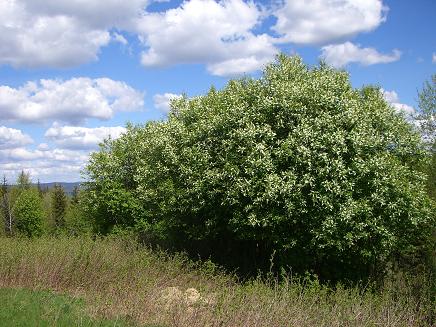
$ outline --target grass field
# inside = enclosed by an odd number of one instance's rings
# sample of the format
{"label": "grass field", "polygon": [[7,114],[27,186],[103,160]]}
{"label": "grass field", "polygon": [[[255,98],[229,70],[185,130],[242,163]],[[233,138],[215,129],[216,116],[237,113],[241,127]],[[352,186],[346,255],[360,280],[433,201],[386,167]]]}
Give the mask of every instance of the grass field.
{"label": "grass field", "polygon": [[119,320],[91,319],[87,314],[82,300],[56,294],[46,291],[33,291],[25,289],[11,289],[6,288],[0,289],[0,326],[19,327],[43,327],[48,326],[71,327],[75,326],[86,327],[122,327],[133,326],[126,321]]}
{"label": "grass field", "polygon": [[[0,309],[0,322],[5,317],[14,323],[9,326],[126,326],[130,325],[147,326],[340,326],[432,326],[435,322],[435,303],[430,280],[425,275],[414,277],[397,274],[377,289],[367,286],[345,287],[338,285],[333,288],[321,285],[311,278],[284,278],[279,282],[272,278],[267,280],[259,278],[250,281],[240,282],[233,276],[219,270],[210,262],[194,263],[182,255],[171,255],[139,247],[135,242],[117,238],[98,239],[61,237],[57,238],[24,239],[0,238],[0,303],[8,303]],[[27,318],[18,319],[25,310]],[[33,320],[41,323],[27,324]]]}

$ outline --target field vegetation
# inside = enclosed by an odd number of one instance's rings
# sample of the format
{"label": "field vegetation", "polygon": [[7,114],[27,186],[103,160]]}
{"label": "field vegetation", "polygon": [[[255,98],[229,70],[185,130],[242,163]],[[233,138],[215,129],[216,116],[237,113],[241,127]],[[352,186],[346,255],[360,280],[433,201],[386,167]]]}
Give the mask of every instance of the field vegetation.
{"label": "field vegetation", "polygon": [[181,253],[171,255],[141,247],[132,238],[118,237],[92,239],[85,237],[45,237],[34,239],[0,238],[0,287],[10,289],[50,290],[58,294],[67,294],[74,299],[68,302],[82,301],[81,309],[73,317],[88,319],[106,319],[144,326],[350,326],[432,326],[435,312],[431,281],[425,275],[399,274],[388,276],[380,285],[363,284],[350,287],[339,283],[332,287],[322,284],[312,276],[295,276],[285,274],[279,279],[271,275],[257,278],[242,282],[234,275],[227,274],[211,262],[193,262]]}

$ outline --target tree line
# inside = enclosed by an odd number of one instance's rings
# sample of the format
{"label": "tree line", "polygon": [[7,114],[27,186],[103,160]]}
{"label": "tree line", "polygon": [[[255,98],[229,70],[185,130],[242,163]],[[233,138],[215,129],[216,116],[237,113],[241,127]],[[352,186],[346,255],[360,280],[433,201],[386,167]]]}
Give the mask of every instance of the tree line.
{"label": "tree line", "polygon": [[91,231],[91,223],[86,220],[83,212],[79,204],[80,200],[79,189],[76,185],[70,197],[66,194],[63,188],[60,184],[55,184],[53,188],[49,189],[47,188],[43,189],[38,181],[37,185],[32,184],[30,174],[22,171],[19,175],[15,183],[10,184],[4,175],[0,191],[0,197],[1,201],[0,205],[1,227],[1,234],[8,236],[19,236],[36,237],[45,234],[58,234],[65,233],[75,235]]}

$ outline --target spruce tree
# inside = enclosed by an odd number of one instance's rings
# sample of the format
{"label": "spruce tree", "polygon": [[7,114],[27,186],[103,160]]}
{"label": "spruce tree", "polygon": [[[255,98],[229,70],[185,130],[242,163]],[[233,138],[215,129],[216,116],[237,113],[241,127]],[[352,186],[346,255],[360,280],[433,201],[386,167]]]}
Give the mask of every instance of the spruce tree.
{"label": "spruce tree", "polygon": [[43,198],[44,193],[43,192],[40,182],[39,178],[37,181],[37,187],[38,193],[41,198]]}
{"label": "spruce tree", "polygon": [[17,179],[17,184],[20,189],[29,189],[31,185],[31,183],[30,174],[25,172],[22,170]]}
{"label": "spruce tree", "polygon": [[55,184],[54,189],[52,195],[52,212],[55,224],[56,229],[58,229],[64,227],[65,223],[65,217],[67,204],[67,200],[63,187],[59,184]]}

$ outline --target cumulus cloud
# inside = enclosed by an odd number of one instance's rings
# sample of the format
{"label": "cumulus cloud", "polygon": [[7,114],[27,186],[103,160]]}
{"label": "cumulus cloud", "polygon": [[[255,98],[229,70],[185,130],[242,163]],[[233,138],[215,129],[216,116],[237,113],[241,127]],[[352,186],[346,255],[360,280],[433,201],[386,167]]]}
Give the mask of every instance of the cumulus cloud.
{"label": "cumulus cloud", "polygon": [[381,91],[385,100],[394,107],[397,112],[405,114],[407,118],[408,117],[410,118],[415,114],[415,110],[413,107],[406,104],[400,103],[399,100],[398,94],[394,91],[387,91],[383,89],[381,89]]}
{"label": "cumulus cloud", "polygon": [[282,35],[282,41],[303,44],[324,44],[339,40],[343,40],[362,32],[367,32],[373,30],[386,20],[387,7],[383,5],[382,0],[302,0],[285,0],[284,6],[275,11],[274,14],[277,18],[277,22],[272,29]]}
{"label": "cumulus cloud", "polygon": [[104,0],[106,1],[97,0],[15,0],[16,3],[22,3],[27,11],[40,16],[64,16],[73,17],[80,22],[80,24],[95,28],[103,29],[107,28],[125,26],[129,24],[132,18],[140,14],[150,1],[146,0],[130,0],[126,1],[118,0]]}
{"label": "cumulus cloud", "polygon": [[[178,7],[161,12],[147,12],[147,6],[151,0],[132,0],[128,1],[114,0],[9,0],[0,2],[0,65],[7,64],[17,67],[72,67],[97,59],[101,49],[112,41],[126,45],[128,42],[122,33],[137,35],[144,49],[141,55],[141,63],[145,66],[164,66],[187,63],[203,63],[211,74],[221,76],[239,75],[261,69],[279,51],[275,44],[290,42],[304,44],[325,44],[347,39],[359,33],[373,30],[386,20],[387,9],[381,0],[285,0],[279,8],[268,11],[251,1],[237,0],[196,0],[184,1]],[[280,38],[253,32],[271,15],[278,20],[271,29],[279,34]],[[388,60],[398,54],[395,52],[381,60]]]}
{"label": "cumulus cloud", "polygon": [[77,181],[81,179],[81,172],[88,160],[90,151],[95,150],[97,144],[110,135],[113,138],[117,138],[125,131],[125,127],[109,127],[87,128],[71,126],[60,126],[55,124],[46,131],[45,137],[55,145],[52,149],[48,143],[40,143],[34,150],[26,146],[34,141],[27,135],[18,130],[6,127],[0,127],[0,171],[7,176],[10,182],[15,180],[19,173],[23,170],[30,173],[33,178],[43,181]]}
{"label": "cumulus cloud", "polygon": [[157,94],[153,96],[154,106],[158,109],[165,113],[167,113],[171,110],[170,105],[171,100],[181,98],[182,96],[177,94],[169,93],[166,93],[162,94]]}
{"label": "cumulus cloud", "polygon": [[30,82],[19,88],[12,88],[8,86],[0,86],[0,120],[14,120],[26,122],[35,122],[51,120],[59,120],[75,124],[83,121],[88,118],[94,118],[104,120],[110,119],[116,111],[129,111],[138,110],[143,107],[143,98],[144,94],[130,87],[126,83],[105,78],[94,79],[86,78],[73,78],[66,81],[41,79],[38,83]]}
{"label": "cumulus cloud", "polygon": [[75,151],[60,149],[30,150],[22,147],[11,149],[0,149],[0,171],[7,176],[10,182],[14,181],[16,177],[23,170],[30,173],[33,179],[39,179],[42,181],[76,181],[80,180],[80,173],[88,159],[88,153],[84,151]]}
{"label": "cumulus cloud", "polygon": [[63,14],[56,15],[36,14],[28,9],[27,5],[32,2],[27,3],[17,0],[0,1],[0,64],[9,64],[15,67],[67,67],[74,66],[97,59],[99,49],[110,41],[110,36],[107,30],[90,28],[84,25],[74,16]]}
{"label": "cumulus cloud", "polygon": [[273,44],[271,37],[265,34],[255,35],[252,31],[261,21],[263,12],[253,3],[240,0],[227,0],[219,2],[212,0],[193,0],[183,3],[180,7],[163,12],[153,13],[147,13],[137,20],[137,30],[143,43],[147,48],[142,54],[141,61],[144,66],[162,66],[183,63],[205,63],[210,73],[217,75],[228,75],[239,74],[256,70],[272,59],[278,50]]}
{"label": "cumulus cloud", "polygon": [[344,42],[346,43],[330,45],[322,47],[322,52],[321,57],[329,64],[335,67],[343,67],[350,63],[359,63],[366,66],[381,63],[390,63],[399,60],[401,56],[401,52],[395,48],[391,54],[385,54],[379,53],[375,48],[363,48],[350,42]]}
{"label": "cumulus cloud", "polygon": [[[72,67],[97,59],[101,48],[107,45],[111,39],[110,30],[115,29],[131,30],[134,19],[142,13],[148,2],[147,0],[131,0],[127,1],[113,0],[90,0],[86,1],[80,0],[9,0],[0,2],[0,65],[7,64],[17,67]],[[123,38],[118,34],[114,39],[123,42]]]}
{"label": "cumulus cloud", "polygon": [[8,166],[13,170],[13,165],[21,163],[22,166],[27,164],[29,169],[33,165],[38,167],[38,162],[47,162],[47,161],[55,163],[63,162],[71,164],[79,164],[83,166],[83,164],[88,158],[88,153],[81,151],[74,151],[66,149],[56,149],[58,148],[43,151],[38,149],[34,150],[27,149],[23,147],[8,149],[0,149],[0,162],[5,166],[13,162],[12,166]]}
{"label": "cumulus cloud", "polygon": [[96,149],[98,143],[110,135],[113,138],[117,138],[125,131],[125,127],[108,127],[88,128],[72,126],[60,126],[55,124],[45,132],[45,137],[54,145],[53,149],[48,143],[40,143],[35,149],[31,149],[25,146],[31,141],[23,134],[16,130],[10,129],[12,134],[21,136],[22,142],[3,142],[4,129],[0,127],[0,171],[7,176],[10,181],[14,181],[20,172],[23,170],[30,173],[33,179],[39,179],[42,181],[77,181],[81,179],[81,172],[85,166],[89,158],[89,153]]}
{"label": "cumulus cloud", "polygon": [[259,69],[277,53],[277,48],[273,45],[271,37],[266,34],[256,35],[251,31],[266,17],[255,3],[241,0],[225,0],[218,2],[211,0],[193,0],[184,2],[177,8],[157,13],[151,13],[146,11],[149,0],[133,0],[129,1],[111,0],[104,1],[94,0],[12,0],[0,2],[0,65],[7,64],[17,67],[72,67],[98,59],[99,51],[112,40],[125,45],[127,41],[121,32],[137,34],[141,42],[146,48],[141,57],[141,61],[144,66],[154,66],[184,63],[205,63],[210,73],[217,75],[231,75],[244,73]]}
{"label": "cumulus cloud", "polygon": [[433,53],[432,56],[432,62],[435,63],[436,63],[436,53]]}
{"label": "cumulus cloud", "polygon": [[0,126],[0,149],[6,149],[15,148],[27,145],[33,143],[33,139],[28,135],[23,133],[21,130],[10,128],[4,126]]}
{"label": "cumulus cloud", "polygon": [[105,127],[89,128],[73,126],[60,126],[55,124],[45,132],[45,137],[54,142],[59,147],[65,149],[78,149],[87,150],[96,149],[99,143],[110,136],[113,140],[117,138],[127,130],[123,127],[118,126],[114,127]]}
{"label": "cumulus cloud", "polygon": [[37,148],[39,150],[44,151],[48,151],[50,148],[48,144],[46,143],[40,143]]}

